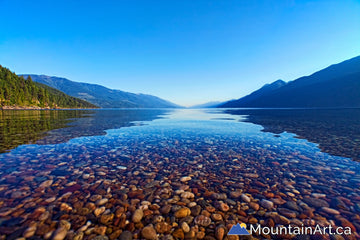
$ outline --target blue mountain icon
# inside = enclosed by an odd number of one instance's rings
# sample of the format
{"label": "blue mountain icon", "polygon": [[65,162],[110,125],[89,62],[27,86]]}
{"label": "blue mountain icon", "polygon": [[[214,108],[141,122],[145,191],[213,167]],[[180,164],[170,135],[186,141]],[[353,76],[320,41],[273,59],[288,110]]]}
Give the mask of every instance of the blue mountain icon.
{"label": "blue mountain icon", "polygon": [[232,227],[228,233],[228,235],[250,235],[250,234],[246,229],[246,224],[242,223],[241,225],[238,223]]}

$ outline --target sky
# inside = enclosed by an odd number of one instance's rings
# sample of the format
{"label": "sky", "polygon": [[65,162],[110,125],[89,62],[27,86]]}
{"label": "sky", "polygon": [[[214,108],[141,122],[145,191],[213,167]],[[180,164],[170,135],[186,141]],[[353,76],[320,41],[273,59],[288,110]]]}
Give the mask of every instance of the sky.
{"label": "sky", "polygon": [[153,1],[122,0],[118,1],[72,1],[32,1],[0,0],[0,20],[1,24],[0,39],[0,64],[19,74],[27,73],[63,77],[75,81],[99,84],[110,88],[137,93],[145,93],[154,95],[184,106],[203,103],[210,101],[221,101],[240,98],[268,83],[281,79],[288,81],[307,75],[333,64],[360,55],[360,0],[354,0],[303,0],[259,1],[255,0],[195,1],[191,0]]}

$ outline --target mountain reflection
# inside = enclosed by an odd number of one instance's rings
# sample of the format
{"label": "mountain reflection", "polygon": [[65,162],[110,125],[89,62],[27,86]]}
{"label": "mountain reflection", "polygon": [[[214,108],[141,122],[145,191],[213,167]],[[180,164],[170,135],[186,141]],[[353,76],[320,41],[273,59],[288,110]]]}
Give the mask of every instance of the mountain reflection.
{"label": "mountain reflection", "polygon": [[351,158],[356,161],[360,161],[360,109],[245,109],[237,110],[225,110],[225,113],[236,115],[248,115],[244,121],[263,126],[264,129],[261,131],[277,134],[287,132],[296,134],[298,138],[304,138],[311,142],[319,144],[321,151],[334,155]]}
{"label": "mountain reflection", "polygon": [[25,144],[55,144],[65,142],[73,138],[85,136],[106,135],[105,130],[131,126],[137,121],[150,121],[160,117],[170,110],[158,109],[120,109],[118,110],[6,110],[0,111],[0,153],[3,153],[20,145]]}

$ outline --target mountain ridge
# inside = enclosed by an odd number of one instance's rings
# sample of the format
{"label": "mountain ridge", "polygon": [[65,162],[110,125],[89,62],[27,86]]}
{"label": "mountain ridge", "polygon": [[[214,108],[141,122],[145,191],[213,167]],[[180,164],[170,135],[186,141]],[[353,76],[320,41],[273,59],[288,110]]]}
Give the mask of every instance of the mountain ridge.
{"label": "mountain ridge", "polygon": [[31,74],[22,74],[22,76],[31,76],[34,81],[42,83],[57,89],[71,96],[77,97],[103,108],[178,108],[179,106],[166,100],[160,98],[152,95],[139,93],[132,93],[110,88],[97,84],[73,81],[65,78],[52,76]]}
{"label": "mountain ridge", "polygon": [[263,87],[246,96],[236,100],[229,101],[219,106],[223,108],[237,108],[241,107],[248,108],[280,108],[293,107],[297,108],[328,107],[360,107],[360,56],[358,56],[338,63],[333,64],[310,75],[298,78],[270,91],[266,91],[261,94],[257,94]]}

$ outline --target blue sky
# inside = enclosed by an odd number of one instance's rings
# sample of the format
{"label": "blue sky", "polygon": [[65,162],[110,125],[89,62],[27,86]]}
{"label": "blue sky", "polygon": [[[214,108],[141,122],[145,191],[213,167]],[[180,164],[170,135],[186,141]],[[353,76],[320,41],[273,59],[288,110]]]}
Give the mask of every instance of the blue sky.
{"label": "blue sky", "polygon": [[32,1],[0,0],[0,19],[1,23],[0,40],[0,64],[18,73],[29,73],[63,77],[76,81],[95,83],[111,88],[132,92],[153,94],[182,105],[191,105],[216,100],[227,100],[243,96],[267,83],[280,79],[287,81],[309,74],[335,63],[360,55],[360,0],[269,1],[243,0],[207,1],[180,0],[168,1],[124,1]]}

